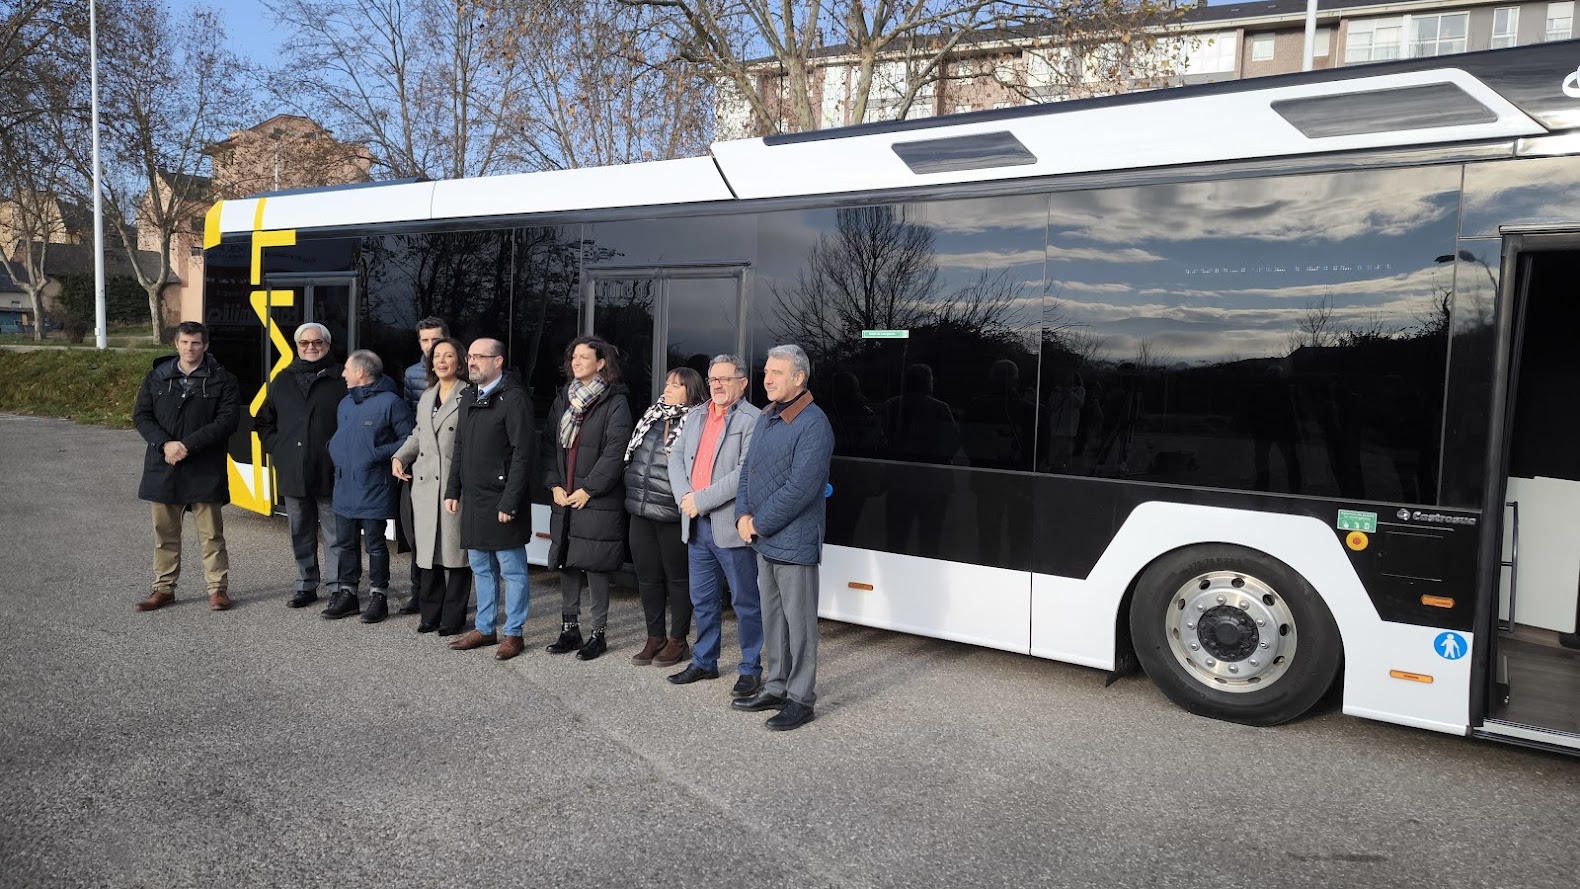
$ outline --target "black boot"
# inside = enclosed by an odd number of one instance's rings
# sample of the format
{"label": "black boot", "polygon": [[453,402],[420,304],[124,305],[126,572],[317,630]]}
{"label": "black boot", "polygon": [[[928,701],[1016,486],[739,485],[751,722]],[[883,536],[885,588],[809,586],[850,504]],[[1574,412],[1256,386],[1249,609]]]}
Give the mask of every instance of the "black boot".
{"label": "black boot", "polygon": [[583,641],[575,615],[566,615],[563,620],[561,633],[557,640],[546,647],[547,652],[554,654],[564,654],[582,647]]}
{"label": "black boot", "polygon": [[356,595],[347,589],[336,590],[329,604],[322,612],[323,618],[337,620],[358,613],[360,609],[359,601]]}
{"label": "black boot", "polygon": [[376,591],[372,593],[371,602],[368,608],[362,615],[360,619],[363,623],[371,624],[383,621],[388,615],[388,606],[386,593]]}
{"label": "black boot", "polygon": [[585,644],[577,653],[577,659],[588,661],[595,659],[607,651],[607,645],[605,639],[605,629],[601,627],[592,630]]}

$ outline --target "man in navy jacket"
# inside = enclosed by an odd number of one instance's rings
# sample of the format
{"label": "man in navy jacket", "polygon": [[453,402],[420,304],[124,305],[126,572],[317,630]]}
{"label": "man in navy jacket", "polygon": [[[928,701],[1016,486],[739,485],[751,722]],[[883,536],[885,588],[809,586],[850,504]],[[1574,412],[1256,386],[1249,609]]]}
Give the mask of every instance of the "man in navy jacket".
{"label": "man in navy jacket", "polygon": [[825,525],[825,496],[834,441],[831,425],[807,389],[811,370],[805,351],[794,345],[781,345],[769,350],[764,369],[764,387],[771,403],[758,419],[750,448],[741,467],[737,500],[737,530],[756,549],[764,631],[762,691],[753,697],[732,701],[732,706],[743,711],[780,710],[765,723],[772,730],[791,730],[812,720],[818,636],[818,576]]}
{"label": "man in navy jacket", "polygon": [[357,350],[348,357],[342,375],[349,391],[337,410],[337,428],[328,445],[334,468],[333,506],[337,525],[336,558],[339,586],[322,615],[335,620],[361,611],[356,591],[362,574],[359,535],[367,543],[371,602],[361,621],[374,624],[388,615],[389,553],[385,532],[388,520],[395,516],[398,499],[398,481],[390,472],[390,460],[414,428],[413,412],[398,392],[394,380],[383,374],[382,360],[370,350]]}

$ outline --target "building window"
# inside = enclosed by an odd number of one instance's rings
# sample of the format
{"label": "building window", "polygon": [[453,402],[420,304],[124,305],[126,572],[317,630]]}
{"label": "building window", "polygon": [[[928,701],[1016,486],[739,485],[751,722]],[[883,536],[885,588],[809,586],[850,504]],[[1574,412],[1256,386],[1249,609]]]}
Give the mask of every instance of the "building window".
{"label": "building window", "polygon": [[1324,28],[1315,30],[1314,37],[1314,42],[1313,57],[1318,58],[1324,58],[1330,55],[1332,29]]}
{"label": "building window", "polygon": [[1513,47],[1517,45],[1517,38],[1519,11],[1519,7],[1505,7],[1494,10],[1493,26],[1490,47],[1494,49]]}
{"label": "building window", "polygon": [[1396,59],[1400,58],[1403,39],[1403,17],[1350,22],[1344,60],[1347,64]]}
{"label": "building window", "polygon": [[1549,41],[1566,40],[1571,37],[1574,6],[1573,0],[1566,0],[1566,2],[1554,2],[1547,5],[1544,40]]}
{"label": "building window", "polygon": [[1238,49],[1237,33],[1233,31],[1222,31],[1202,34],[1193,39],[1187,38],[1184,74],[1191,75],[1230,73],[1235,72]]}
{"label": "building window", "polygon": [[1468,20],[1468,12],[1437,15],[1415,16],[1411,17],[1411,44],[1409,56],[1414,57],[1430,57],[1466,51]]}
{"label": "building window", "polygon": [[1270,34],[1257,34],[1252,37],[1251,44],[1251,61],[1256,62],[1272,61],[1274,57],[1274,36]]}

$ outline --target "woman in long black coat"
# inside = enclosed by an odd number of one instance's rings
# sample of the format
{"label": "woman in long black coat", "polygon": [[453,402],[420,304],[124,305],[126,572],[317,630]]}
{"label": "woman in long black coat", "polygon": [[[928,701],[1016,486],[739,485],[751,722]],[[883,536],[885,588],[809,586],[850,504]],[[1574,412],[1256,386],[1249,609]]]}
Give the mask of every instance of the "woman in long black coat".
{"label": "woman in long black coat", "polygon": [[[549,567],[561,570],[562,602],[562,633],[546,650],[557,654],[578,650],[577,658],[591,661],[607,651],[606,634],[611,576],[624,563],[626,516],[623,499],[624,452],[632,431],[631,414],[614,347],[594,337],[584,336],[571,341],[565,352],[565,373],[570,379],[551,405],[545,434],[548,445],[546,483],[552,494]],[[584,643],[578,624],[582,587],[591,592],[592,628]]]}

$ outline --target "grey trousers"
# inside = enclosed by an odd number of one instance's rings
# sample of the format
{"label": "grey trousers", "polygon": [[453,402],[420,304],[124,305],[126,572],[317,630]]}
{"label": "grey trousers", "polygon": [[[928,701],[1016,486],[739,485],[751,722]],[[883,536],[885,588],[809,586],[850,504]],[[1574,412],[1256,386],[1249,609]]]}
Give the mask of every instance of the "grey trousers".
{"label": "grey trousers", "polygon": [[[289,522],[290,538],[298,572],[296,591],[316,592],[321,581],[320,563],[318,553],[318,535],[322,532],[326,554],[336,553],[338,544],[338,529],[332,506],[332,497],[326,496],[317,498],[283,496]],[[332,591],[339,588],[339,569],[334,558],[329,556],[326,560],[329,568],[328,588]]]}
{"label": "grey trousers", "polygon": [[562,605],[562,618],[572,620],[579,615],[584,578],[590,596],[592,629],[603,629],[607,626],[611,588],[611,574],[585,571],[575,569],[564,569],[561,573]]}
{"label": "grey trousers", "polygon": [[764,691],[770,695],[781,696],[809,707],[816,701],[815,682],[818,634],[819,567],[815,565],[790,565],[771,562],[758,555],[758,583],[761,600],[764,641],[762,652]]}

